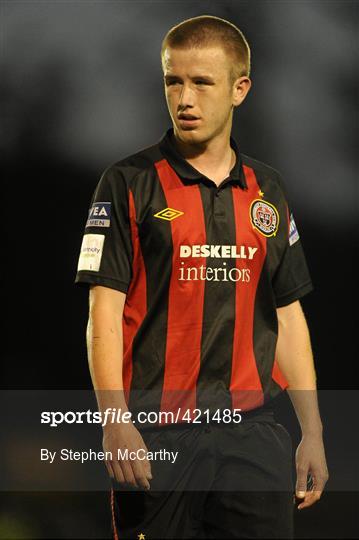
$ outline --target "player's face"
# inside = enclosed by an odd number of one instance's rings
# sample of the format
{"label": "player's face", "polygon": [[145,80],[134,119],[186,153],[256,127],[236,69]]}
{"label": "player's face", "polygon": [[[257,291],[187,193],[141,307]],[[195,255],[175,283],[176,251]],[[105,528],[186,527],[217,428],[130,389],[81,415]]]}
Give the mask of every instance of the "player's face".
{"label": "player's face", "polygon": [[220,135],[230,133],[232,123],[233,107],[239,105],[244,99],[249,89],[250,83],[248,77],[242,77],[231,84],[230,79],[231,59],[219,45],[208,48],[192,49],[178,49],[166,48],[163,57],[163,65],[166,100],[176,136],[183,142],[194,144],[207,142]]}

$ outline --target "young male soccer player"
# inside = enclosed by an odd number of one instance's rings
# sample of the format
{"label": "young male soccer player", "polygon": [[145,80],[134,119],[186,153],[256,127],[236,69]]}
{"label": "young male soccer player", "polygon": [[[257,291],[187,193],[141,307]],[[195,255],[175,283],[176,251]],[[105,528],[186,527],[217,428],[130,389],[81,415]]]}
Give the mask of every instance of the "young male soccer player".
{"label": "young male soccer player", "polygon": [[[94,194],[82,244],[76,282],[90,284],[90,313],[88,329],[88,351],[91,374],[100,410],[113,407],[134,412],[132,421],[105,425],[103,447],[114,456],[106,462],[111,481],[114,538],[292,538],[293,493],[291,475],[291,440],[285,429],[274,420],[270,400],[287,388],[302,428],[302,439],[296,454],[296,496],[302,500],[298,508],[308,507],[319,499],[328,477],[316,393],[316,378],[307,325],[298,299],[313,289],[299,235],[280,175],[271,167],[242,154],[231,134],[233,110],[243,102],[250,88],[250,49],[241,31],[227,20],[205,15],[184,21],[167,32],[161,51],[166,99],[173,126],[156,144],[110,166],[105,170]],[[314,485],[307,490],[307,474],[311,475]],[[163,411],[173,416],[161,417]]]}

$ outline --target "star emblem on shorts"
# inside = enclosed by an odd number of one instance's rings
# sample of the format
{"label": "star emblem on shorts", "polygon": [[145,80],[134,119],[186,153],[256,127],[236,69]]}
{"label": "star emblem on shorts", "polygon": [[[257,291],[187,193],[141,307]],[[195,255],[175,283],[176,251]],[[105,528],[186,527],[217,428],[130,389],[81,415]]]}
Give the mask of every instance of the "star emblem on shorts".
{"label": "star emblem on shorts", "polygon": [[262,197],[264,196],[264,192],[261,190],[259,190],[258,193],[259,196]]}
{"label": "star emblem on shorts", "polygon": [[145,540],[145,535],[142,533],[141,533],[137,535],[138,539],[139,540]]}

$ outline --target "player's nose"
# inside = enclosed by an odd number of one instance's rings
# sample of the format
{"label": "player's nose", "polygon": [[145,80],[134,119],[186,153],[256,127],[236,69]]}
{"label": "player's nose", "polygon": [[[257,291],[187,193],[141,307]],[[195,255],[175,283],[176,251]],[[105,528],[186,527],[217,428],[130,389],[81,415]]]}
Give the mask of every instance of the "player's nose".
{"label": "player's nose", "polygon": [[179,107],[181,111],[187,107],[193,107],[194,105],[194,94],[193,90],[190,86],[190,85],[183,84],[179,99]]}

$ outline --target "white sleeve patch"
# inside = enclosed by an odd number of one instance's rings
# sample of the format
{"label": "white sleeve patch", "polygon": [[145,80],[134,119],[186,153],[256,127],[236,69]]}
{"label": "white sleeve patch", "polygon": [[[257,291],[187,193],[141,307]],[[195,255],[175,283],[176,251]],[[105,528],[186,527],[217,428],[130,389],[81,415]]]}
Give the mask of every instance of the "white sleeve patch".
{"label": "white sleeve patch", "polygon": [[300,237],[294,219],[292,212],[290,215],[289,238],[289,243],[290,247],[292,245],[299,240]]}
{"label": "white sleeve patch", "polygon": [[85,234],[83,237],[77,271],[81,271],[82,270],[99,271],[102,255],[105,235],[97,234]]}

